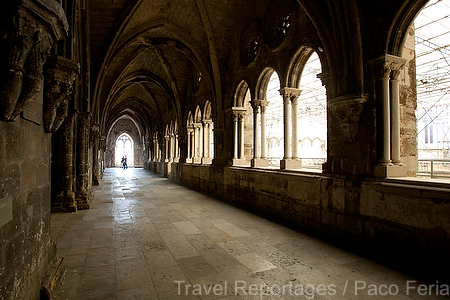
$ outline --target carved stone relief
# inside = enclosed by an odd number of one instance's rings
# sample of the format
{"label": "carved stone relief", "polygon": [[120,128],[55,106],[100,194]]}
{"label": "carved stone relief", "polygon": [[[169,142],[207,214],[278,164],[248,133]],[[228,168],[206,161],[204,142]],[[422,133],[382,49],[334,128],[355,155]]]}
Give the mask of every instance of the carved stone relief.
{"label": "carved stone relief", "polygon": [[[44,80],[46,90],[49,86],[44,78],[44,65],[53,45],[67,36],[68,26],[67,20],[63,8],[54,0],[22,0],[19,5],[6,5],[4,14],[11,14],[1,24],[3,37],[0,41],[1,45],[0,68],[0,88],[1,92],[0,107],[0,119],[7,121],[14,121],[21,113],[26,106],[34,101],[43,101]],[[56,130],[63,121],[62,115],[55,114],[48,123],[48,112],[44,112],[44,121],[46,131]],[[68,104],[62,103],[62,109]]]}
{"label": "carved stone relief", "polygon": [[340,97],[329,100],[328,105],[333,116],[337,118],[339,122],[340,127],[349,143],[354,141],[359,128],[359,123],[361,114],[364,108],[367,101],[368,97],[367,95],[354,95],[350,96],[346,96]]}

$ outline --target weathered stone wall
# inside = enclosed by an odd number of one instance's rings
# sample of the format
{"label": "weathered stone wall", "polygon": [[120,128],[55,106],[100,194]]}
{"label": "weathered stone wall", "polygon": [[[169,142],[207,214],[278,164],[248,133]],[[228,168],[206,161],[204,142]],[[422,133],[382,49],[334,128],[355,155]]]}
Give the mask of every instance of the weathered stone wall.
{"label": "weathered stone wall", "polygon": [[415,36],[413,27],[411,27],[407,35],[403,52],[402,57],[407,60],[404,69],[400,74],[400,99],[401,145],[401,158],[402,162],[407,168],[407,172],[408,176],[416,176],[418,163],[417,162],[418,151],[417,144],[417,122],[415,112],[417,106],[416,83],[415,47],[414,38]]}
{"label": "weathered stone wall", "polygon": [[329,238],[359,246],[364,246],[368,249],[382,249],[380,255],[408,257],[420,257],[419,261],[414,261],[415,266],[430,264],[429,269],[436,270],[436,261],[442,266],[450,264],[447,251],[450,247],[450,203],[448,186],[402,179],[380,180],[373,179],[359,180],[352,178],[329,177],[321,174],[289,173],[272,170],[254,170],[247,168],[226,168],[218,171],[214,167],[186,164],[180,167],[181,175],[171,174],[172,178],[180,178],[181,183],[200,191],[220,197],[225,201],[244,208],[286,221],[302,229],[325,235]]}
{"label": "weathered stone wall", "polygon": [[0,228],[0,299],[39,299],[40,286],[49,265],[56,256],[56,245],[51,241],[49,229],[50,217],[50,177],[51,135],[44,133],[44,128],[19,118],[14,122],[0,122],[0,199],[12,194],[13,202],[13,220],[9,222]]}

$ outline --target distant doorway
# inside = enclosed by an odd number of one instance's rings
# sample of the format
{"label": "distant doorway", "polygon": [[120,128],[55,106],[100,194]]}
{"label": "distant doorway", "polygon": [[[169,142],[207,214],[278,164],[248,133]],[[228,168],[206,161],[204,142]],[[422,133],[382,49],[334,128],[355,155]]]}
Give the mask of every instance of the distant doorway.
{"label": "distant doorway", "polygon": [[133,166],[134,164],[134,145],[133,140],[128,134],[124,133],[117,138],[115,150],[115,166],[119,166],[120,167],[122,166],[121,162],[123,157],[127,157],[127,163],[128,167]]}

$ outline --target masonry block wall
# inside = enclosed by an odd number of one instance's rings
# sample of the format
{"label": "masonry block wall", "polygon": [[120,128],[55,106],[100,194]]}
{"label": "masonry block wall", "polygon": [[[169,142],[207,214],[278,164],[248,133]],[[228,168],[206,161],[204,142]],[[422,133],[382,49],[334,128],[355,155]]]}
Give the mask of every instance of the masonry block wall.
{"label": "masonry block wall", "polygon": [[44,132],[43,127],[20,118],[13,122],[0,122],[0,198],[12,196],[12,204],[13,217],[11,221],[0,227],[0,299],[38,299],[40,288],[48,267],[56,256],[56,244],[50,239],[50,203],[51,183],[50,179],[51,159],[51,135]]}

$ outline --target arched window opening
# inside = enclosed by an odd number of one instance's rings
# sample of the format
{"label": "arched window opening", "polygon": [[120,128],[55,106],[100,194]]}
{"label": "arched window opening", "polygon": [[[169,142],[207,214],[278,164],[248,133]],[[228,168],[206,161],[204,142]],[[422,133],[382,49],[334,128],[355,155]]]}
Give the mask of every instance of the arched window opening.
{"label": "arched window opening", "polygon": [[422,10],[416,18],[414,24],[414,39],[416,66],[417,107],[415,113],[417,125],[417,155],[418,161],[417,176],[444,178],[450,178],[450,49],[450,3],[447,1],[431,0]]}
{"label": "arched window opening", "polygon": [[253,157],[253,121],[252,108],[250,104],[251,100],[251,94],[248,85],[244,80],[238,86],[236,90],[234,102],[234,106],[232,107],[233,129],[234,142],[233,159],[232,164],[235,166],[249,166]]}
{"label": "arched window opening", "polygon": [[301,140],[309,139],[313,145],[309,151],[302,151],[302,147],[299,143],[299,153],[302,163],[302,168],[317,169],[326,161],[327,151],[326,147],[327,143],[327,121],[326,98],[326,90],[318,76],[322,71],[321,63],[319,57],[316,52],[313,52],[303,69],[302,75],[300,81],[301,94],[298,100],[298,139]]}
{"label": "arched window opening", "polygon": [[213,134],[214,124],[212,120],[212,108],[211,104],[208,100],[205,105],[204,112],[203,117],[204,115],[203,122],[203,151],[202,164],[211,164],[214,156],[214,136]]}
{"label": "arched window opening", "polygon": [[134,166],[134,144],[133,140],[128,134],[124,133],[117,138],[115,150],[115,165],[118,166],[122,167],[123,166],[122,159],[126,158],[127,167]]}
{"label": "arched window opening", "polygon": [[194,135],[194,121],[193,116],[191,110],[188,114],[186,126],[187,132],[187,144],[188,142],[187,148],[187,152],[186,163],[192,163],[193,161],[195,144]]}
{"label": "arched window opening", "polygon": [[[273,141],[281,141],[284,137],[283,105],[283,98],[280,94],[280,81],[277,73],[273,72],[268,83],[266,95],[268,103],[266,110],[266,132],[268,144],[266,146],[268,150],[269,167],[278,168],[280,167],[280,161],[283,157],[283,144],[276,143]],[[274,145],[280,145],[277,147]]]}
{"label": "arched window opening", "polygon": [[156,162],[160,162],[161,160],[161,152],[159,143],[158,132],[155,132],[153,136],[153,161]]}
{"label": "arched window opening", "polygon": [[199,106],[197,106],[194,117],[194,121],[193,125],[194,129],[194,133],[193,154],[193,163],[200,164],[202,163],[203,151],[203,131],[202,114]]}
{"label": "arched window opening", "polygon": [[165,147],[165,162],[172,162],[173,157],[172,156],[172,151],[171,138],[171,134],[169,125],[167,125],[165,131],[164,137]]}

